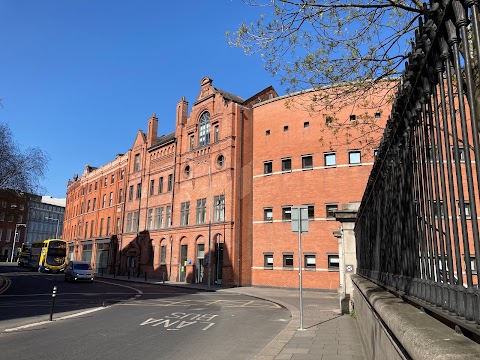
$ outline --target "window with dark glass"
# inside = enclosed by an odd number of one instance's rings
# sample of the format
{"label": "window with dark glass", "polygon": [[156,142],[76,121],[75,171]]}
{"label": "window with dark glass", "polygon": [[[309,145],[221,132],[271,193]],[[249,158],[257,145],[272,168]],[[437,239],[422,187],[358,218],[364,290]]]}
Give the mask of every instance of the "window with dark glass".
{"label": "window with dark glass", "polygon": [[219,127],[218,125],[214,127],[214,142],[218,142],[219,140]]}
{"label": "window with dark glass", "polygon": [[133,199],[134,186],[132,184],[129,188],[129,200],[132,201]]}
{"label": "window with dark glass", "polygon": [[163,177],[160,177],[159,180],[158,190],[158,194],[161,194],[163,191]]}
{"label": "window with dark glass", "polygon": [[312,169],[313,167],[313,156],[311,155],[303,155],[302,158],[302,169]]}
{"label": "window with dark glass", "polygon": [[338,210],[338,204],[326,204],[326,217],[329,218],[335,218],[335,211]]}
{"label": "window with dark glass", "polygon": [[217,159],[217,164],[219,167],[223,167],[225,160],[224,156],[223,155],[219,155]]}
{"label": "window with dark glass", "polygon": [[166,246],[164,245],[161,246],[160,259],[160,263],[164,264],[166,261]]}
{"label": "window with dark glass", "polygon": [[140,199],[141,197],[141,183],[139,183],[137,184],[136,199]]}
{"label": "window with dark glass", "polygon": [[111,217],[107,217],[106,233],[107,236],[110,235],[110,227]]}
{"label": "window with dark glass", "polygon": [[189,148],[191,152],[194,148],[194,135],[191,135],[189,139],[189,146],[190,144]]}
{"label": "window with dark glass", "polygon": [[291,221],[291,206],[286,206],[282,207],[282,220],[285,221]]}
{"label": "window with dark glass", "polygon": [[265,162],[264,163],[264,174],[271,174],[272,172],[273,162],[271,161],[267,161]]}
{"label": "window with dark glass", "polygon": [[113,202],[113,192],[110,192],[109,201],[109,206],[112,206]]}
{"label": "window with dark glass", "polygon": [[328,254],[328,269],[331,270],[339,270],[339,258],[338,254]]}
{"label": "window with dark glass", "polygon": [[284,172],[288,172],[292,170],[291,162],[291,158],[286,158],[281,160],[282,170]]}
{"label": "window with dark glass", "polygon": [[119,194],[118,203],[121,203],[123,200],[123,190],[121,187],[119,190]]}
{"label": "window with dark glass", "polygon": [[168,192],[172,191],[173,187],[173,174],[169,174],[168,177],[168,186],[167,190]]}
{"label": "window with dark glass", "polygon": [[293,254],[283,254],[283,267],[286,268],[293,268]]}
{"label": "window with dark glass", "polygon": [[152,196],[154,195],[154,185],[155,181],[153,178],[151,181],[150,179],[149,195]]}
{"label": "window with dark glass", "polygon": [[188,178],[190,176],[191,170],[190,166],[188,165],[187,165],[184,170],[185,177]]}

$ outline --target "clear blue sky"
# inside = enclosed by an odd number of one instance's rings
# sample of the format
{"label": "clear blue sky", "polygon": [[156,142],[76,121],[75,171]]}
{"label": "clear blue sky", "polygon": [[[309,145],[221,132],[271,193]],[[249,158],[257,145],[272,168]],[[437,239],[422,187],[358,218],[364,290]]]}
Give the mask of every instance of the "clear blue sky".
{"label": "clear blue sky", "polygon": [[117,153],[124,153],[132,146],[137,130],[146,131],[147,119],[155,112],[159,119],[159,136],[174,131],[176,103],[185,95],[191,107],[198,94],[200,80],[205,76],[212,78],[214,86],[242,97],[247,98],[271,84],[282,95],[282,88],[264,69],[260,56],[245,56],[242,50],[230,47],[225,36],[226,30],[234,30],[243,21],[257,20],[258,9],[247,6],[240,0],[161,0],[0,0],[0,31],[1,35],[0,75],[0,96],[3,106],[0,110],[0,122],[8,123],[20,148],[39,147],[49,154],[50,159],[47,177],[40,184],[46,188],[46,195],[61,198],[65,197],[67,184],[75,172],[81,175],[86,164],[100,166],[112,161]]}

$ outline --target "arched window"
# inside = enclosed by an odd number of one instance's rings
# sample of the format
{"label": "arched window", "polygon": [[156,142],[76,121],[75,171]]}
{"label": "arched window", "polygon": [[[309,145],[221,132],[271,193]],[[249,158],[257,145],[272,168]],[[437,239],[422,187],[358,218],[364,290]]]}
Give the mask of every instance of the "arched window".
{"label": "arched window", "polygon": [[200,118],[200,123],[199,121],[200,126],[199,135],[199,146],[204,146],[210,143],[210,121],[209,123],[210,116],[209,112],[204,112]]}

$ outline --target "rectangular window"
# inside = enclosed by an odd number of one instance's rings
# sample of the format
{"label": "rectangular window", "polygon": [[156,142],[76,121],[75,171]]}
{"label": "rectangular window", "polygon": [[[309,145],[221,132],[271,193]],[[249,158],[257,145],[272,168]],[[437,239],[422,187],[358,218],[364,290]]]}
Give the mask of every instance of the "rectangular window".
{"label": "rectangular window", "polygon": [[271,174],[272,172],[272,163],[273,165],[272,161],[268,161],[264,162],[264,174]]}
{"label": "rectangular window", "polygon": [[171,223],[171,207],[169,204],[167,207],[166,205],[166,210],[165,223],[165,227],[168,228],[170,227]]}
{"label": "rectangular window", "polygon": [[303,155],[302,158],[302,169],[312,169],[313,167],[313,159],[312,155]]}
{"label": "rectangular window", "polygon": [[133,232],[138,232],[139,226],[139,213],[140,212],[137,211],[133,212],[132,228]]}
{"label": "rectangular window", "polygon": [[308,121],[306,122],[304,122],[304,128],[308,128],[310,124]]}
{"label": "rectangular window", "polygon": [[95,185],[94,190],[96,191],[98,188],[98,182],[95,182]]}
{"label": "rectangular window", "polygon": [[324,154],[325,166],[335,166],[336,164],[336,153],[326,153]]}
{"label": "rectangular window", "polygon": [[373,150],[374,154],[374,159],[376,160],[378,156],[378,149],[375,149]]}
{"label": "rectangular window", "polygon": [[106,194],[103,195],[102,208],[105,208],[106,204]]}
{"label": "rectangular window", "polygon": [[119,194],[118,203],[122,203],[123,199],[123,190],[121,187],[119,190]]}
{"label": "rectangular window", "polygon": [[264,254],[264,268],[269,269],[273,269],[273,254],[269,253],[268,254]]}
{"label": "rectangular window", "polygon": [[219,127],[218,125],[214,127],[214,142],[218,142],[219,140]]}
{"label": "rectangular window", "polygon": [[129,188],[129,201],[132,201],[133,199],[134,186],[132,184]]}
{"label": "rectangular window", "polygon": [[150,182],[149,195],[152,196],[154,195],[154,182],[156,181],[152,180]]}
{"label": "rectangular window", "polygon": [[291,206],[286,206],[282,207],[282,220],[285,221],[291,221]]}
{"label": "rectangular window", "polygon": [[90,200],[88,200],[87,203],[87,212],[91,211],[90,210]]}
{"label": "rectangular window", "polygon": [[89,193],[91,193],[92,189],[92,184],[90,184],[89,187]]}
{"label": "rectangular window", "polygon": [[87,238],[88,230],[88,222],[85,222],[85,227],[84,238]]}
{"label": "rectangular window", "polygon": [[90,229],[90,238],[93,238],[94,234],[95,236],[94,231],[94,222],[92,219]]}
{"label": "rectangular window", "polygon": [[[432,211],[435,217],[437,217],[439,214],[437,206],[437,201],[435,200],[433,200],[433,207]],[[444,201],[440,200],[438,206],[439,204],[440,209],[440,213],[443,218],[444,215],[443,206],[443,202]]]}
{"label": "rectangular window", "polygon": [[183,226],[189,225],[189,213],[190,203],[189,201],[187,202],[182,202],[181,204],[180,225]]}
{"label": "rectangular window", "polygon": [[287,132],[289,130],[289,126],[284,126],[283,128],[284,132]]}
{"label": "rectangular window", "polygon": [[314,220],[315,218],[314,205],[306,205],[308,209],[308,220]]}
{"label": "rectangular window", "polygon": [[110,192],[109,202],[109,206],[112,206],[113,202],[113,192]]}
{"label": "rectangular window", "polygon": [[206,200],[204,197],[203,199],[199,199],[197,200],[196,213],[196,224],[203,224],[205,223],[206,215]]}
{"label": "rectangular window", "polygon": [[349,164],[361,164],[361,155],[360,151],[356,150],[354,151],[349,151]]}
{"label": "rectangular window", "polygon": [[163,177],[160,177],[159,180],[158,190],[158,194],[161,194],[163,191]]}
{"label": "rectangular window", "polygon": [[220,222],[224,221],[224,220],[225,200],[224,195],[214,196],[214,222]]}
{"label": "rectangular window", "polygon": [[137,183],[136,199],[140,199],[141,197],[141,183],[139,183],[138,185]]}
{"label": "rectangular window", "polygon": [[293,254],[283,254],[283,268],[288,268],[293,269]]}
{"label": "rectangular window", "polygon": [[475,258],[474,254],[471,254],[470,257],[470,266],[472,273],[473,274],[477,274],[477,270]]}
{"label": "rectangular window", "polygon": [[[464,209],[465,217],[468,219],[472,218],[471,217],[470,204],[468,200],[465,200],[464,203]],[[458,214],[459,216],[463,215],[461,213],[460,202],[458,202],[458,207],[459,209]]]}
{"label": "rectangular window", "polygon": [[160,259],[160,263],[163,264],[166,262],[166,246],[164,245],[161,246]]}
{"label": "rectangular window", "polygon": [[266,136],[269,136],[271,132],[270,130],[266,130]]}
{"label": "rectangular window", "polygon": [[380,112],[376,112],[374,116],[375,119],[380,119],[381,115],[381,113]]}
{"label": "rectangular window", "polygon": [[111,217],[107,217],[106,233],[107,236],[111,235],[110,234],[110,229]]}
{"label": "rectangular window", "polygon": [[269,207],[270,208],[264,208],[264,221],[273,221],[273,208]]}
{"label": "rectangular window", "polygon": [[134,167],[134,172],[138,172],[140,169],[140,154],[135,154]]}
{"label": "rectangular window", "polygon": [[123,180],[124,178],[124,170],[121,170],[120,175],[120,180]]}
{"label": "rectangular window", "polygon": [[102,219],[104,218],[100,219],[99,236],[100,237],[104,236],[103,235],[103,229],[104,219]]}
{"label": "rectangular window", "polygon": [[339,269],[339,258],[338,254],[328,254],[328,269],[331,271],[338,271]]}
{"label": "rectangular window", "polygon": [[191,152],[194,148],[194,135],[191,135],[189,139],[190,139],[190,150]]}
{"label": "rectangular window", "polygon": [[168,192],[172,191],[173,187],[173,174],[169,174],[168,177],[168,186],[167,190]]}
{"label": "rectangular window", "polygon": [[108,186],[107,185],[108,179],[106,176],[104,179],[104,187]]}
{"label": "rectangular window", "polygon": [[315,269],[316,267],[316,258],[314,254],[306,254],[308,255],[304,255],[304,265],[305,269]]}
{"label": "rectangular window", "polygon": [[115,183],[114,182],[115,176],[113,173],[111,176],[111,184]]}
{"label": "rectangular window", "polygon": [[357,115],[353,114],[351,115],[350,116],[350,121],[355,121],[356,120],[356,116]]}
{"label": "rectangular window", "polygon": [[127,215],[127,219],[126,232],[131,232],[132,230],[132,213],[128,213]]}
{"label": "rectangular window", "polygon": [[338,204],[326,204],[326,217],[330,219],[334,219],[335,217],[335,211],[338,210]]}
{"label": "rectangular window", "polygon": [[158,229],[162,228],[163,218],[163,207],[159,208],[156,208],[155,210],[154,225],[154,229]]}
{"label": "rectangular window", "polygon": [[120,223],[120,218],[117,218],[116,221],[116,234],[119,234],[121,232]]}
{"label": "rectangular window", "polygon": [[147,229],[150,230],[152,229],[153,221],[153,209],[149,209],[148,211],[147,222]]}
{"label": "rectangular window", "polygon": [[96,207],[96,198],[94,198],[93,201],[93,209],[91,210],[95,211]]}
{"label": "rectangular window", "polygon": [[292,169],[291,162],[291,158],[286,158],[281,160],[282,168],[282,172],[290,172]]}

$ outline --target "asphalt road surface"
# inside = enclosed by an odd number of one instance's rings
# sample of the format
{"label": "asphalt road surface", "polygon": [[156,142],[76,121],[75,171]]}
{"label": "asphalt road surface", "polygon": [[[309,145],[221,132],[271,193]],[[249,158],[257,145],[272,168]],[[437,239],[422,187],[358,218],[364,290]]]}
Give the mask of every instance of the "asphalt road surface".
{"label": "asphalt road surface", "polygon": [[[12,283],[0,296],[0,359],[7,359],[215,359],[250,359],[264,348],[290,321],[289,311],[271,302],[242,295],[210,292],[200,292],[190,289],[98,279],[91,283],[65,283],[62,275],[52,275],[6,270],[0,266],[0,274]],[[52,287],[57,285],[53,321],[48,321],[52,303]]]}

